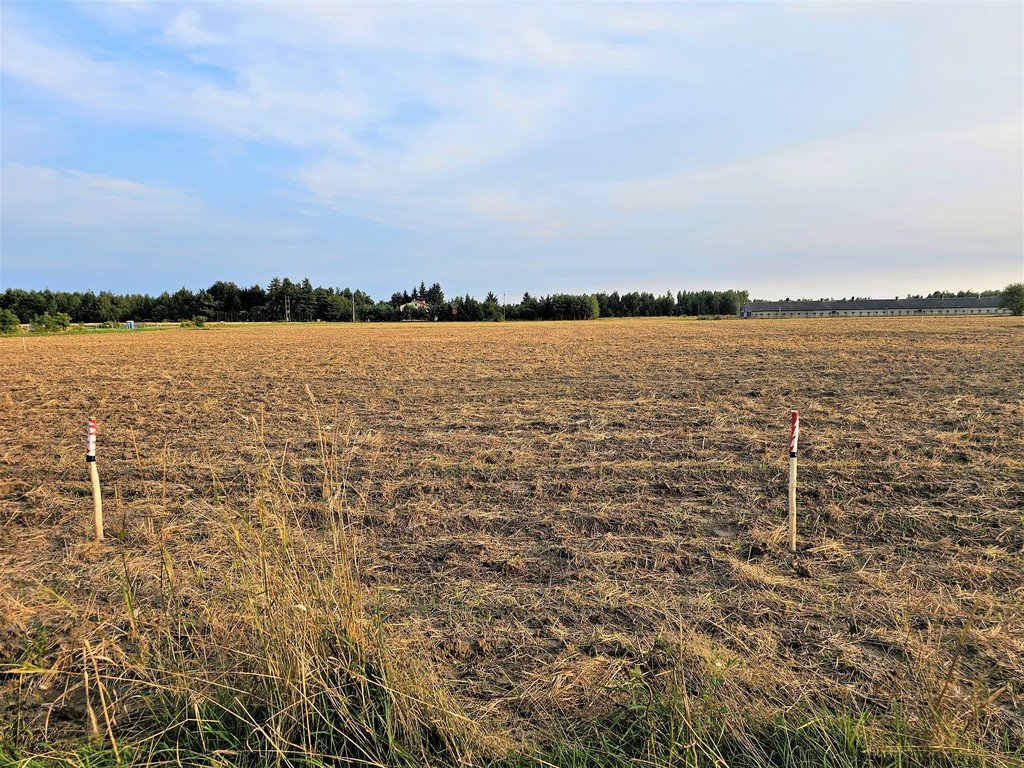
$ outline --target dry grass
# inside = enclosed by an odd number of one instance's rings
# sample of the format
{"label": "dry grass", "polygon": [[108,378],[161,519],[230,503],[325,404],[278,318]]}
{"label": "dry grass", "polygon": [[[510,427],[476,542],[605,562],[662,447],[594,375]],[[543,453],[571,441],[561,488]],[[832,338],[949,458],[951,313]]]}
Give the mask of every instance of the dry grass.
{"label": "dry grass", "polygon": [[[476,745],[459,711],[492,732],[533,739],[570,717],[585,720],[632,696],[635,681],[680,681],[690,695],[766,720],[805,707],[909,717],[941,744],[1013,749],[1024,743],[1024,412],[1021,322],[1000,318],[765,322],[627,321],[563,324],[242,327],[198,332],[0,340],[1,406],[8,429],[0,439],[0,660],[49,671],[6,677],[3,715],[55,744],[94,729],[114,733],[136,705],[124,669],[144,684],[144,643],[175,639],[182,680],[195,680],[195,703],[216,703],[217,682],[200,674],[258,634],[297,641],[257,655],[269,678],[289,681],[277,743],[287,744],[315,712],[295,685],[318,678],[327,692],[341,686],[306,666],[324,658],[323,623],[309,621],[315,604],[330,630],[354,639],[415,717],[394,722],[401,754],[423,756],[445,739]],[[793,406],[802,410],[801,550],[795,559],[784,552],[786,420]],[[111,540],[89,543],[90,506],[81,458],[85,416],[100,418],[100,461]],[[431,665],[430,674],[406,674],[394,657]],[[267,613],[257,600],[307,607]],[[274,593],[256,568],[278,574]],[[453,698],[424,680],[444,679]]]}

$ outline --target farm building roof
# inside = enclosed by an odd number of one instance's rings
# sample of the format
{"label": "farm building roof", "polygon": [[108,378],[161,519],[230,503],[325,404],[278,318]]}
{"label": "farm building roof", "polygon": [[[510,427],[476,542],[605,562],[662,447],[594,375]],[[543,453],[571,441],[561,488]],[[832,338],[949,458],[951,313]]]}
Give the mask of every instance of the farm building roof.
{"label": "farm building roof", "polygon": [[871,299],[808,301],[753,301],[743,307],[743,312],[789,311],[871,310],[908,309],[912,310],[957,309],[997,309],[999,296],[983,297],[900,299]]}

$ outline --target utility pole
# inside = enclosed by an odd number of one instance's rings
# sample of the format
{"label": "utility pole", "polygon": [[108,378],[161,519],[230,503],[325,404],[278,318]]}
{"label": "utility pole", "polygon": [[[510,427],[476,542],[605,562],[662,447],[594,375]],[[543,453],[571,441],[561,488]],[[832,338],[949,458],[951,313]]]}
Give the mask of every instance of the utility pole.
{"label": "utility pole", "polygon": [[285,297],[285,321],[290,323],[290,297],[286,295]]}
{"label": "utility pole", "polygon": [[356,293],[354,289],[352,292],[352,322],[355,323],[356,321]]}

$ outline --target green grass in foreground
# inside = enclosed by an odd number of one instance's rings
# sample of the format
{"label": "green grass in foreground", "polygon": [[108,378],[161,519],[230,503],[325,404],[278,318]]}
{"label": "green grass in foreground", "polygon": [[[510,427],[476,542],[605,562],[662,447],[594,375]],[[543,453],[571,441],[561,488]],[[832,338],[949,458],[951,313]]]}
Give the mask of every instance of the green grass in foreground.
{"label": "green grass in foreground", "polygon": [[746,723],[737,728],[734,720],[725,713],[687,714],[685,700],[677,695],[667,695],[643,704],[624,706],[603,722],[587,725],[536,755],[515,755],[491,764],[505,768],[539,768],[552,765],[561,768],[624,768],[628,766],[674,766],[748,768],[772,766],[799,768],[956,768],[971,766],[998,766],[1014,764],[1010,756],[995,755],[984,750],[937,748],[913,737],[907,723],[890,721],[886,727],[863,716],[826,714],[818,716]]}
{"label": "green grass in foreground", "polygon": [[[737,729],[736,720],[723,713],[688,713],[691,704],[681,695],[667,694],[615,708],[602,721],[565,723],[564,730],[549,743],[534,749],[519,747],[494,755],[452,741],[450,735],[419,721],[411,734],[392,707],[398,704],[383,680],[372,680],[373,671],[353,694],[356,706],[343,712],[331,712],[337,701],[325,700],[312,703],[326,708],[311,723],[320,723],[296,737],[289,748],[265,736],[275,713],[250,702],[225,702],[225,706],[193,710],[185,700],[157,700],[145,719],[151,732],[120,741],[117,751],[103,738],[64,752],[35,751],[28,746],[15,747],[8,733],[0,735],[0,765],[33,768],[58,765],[73,768],[104,768],[108,766],[221,766],[235,768],[312,768],[374,766],[409,768],[416,766],[500,768],[667,768],[676,766],[698,768],[941,768],[1010,767],[1024,765],[1024,751],[996,753],[980,749],[937,747],[915,737],[906,723],[890,720],[886,727],[863,716],[831,715],[746,723]],[[347,732],[335,727],[344,722]]]}

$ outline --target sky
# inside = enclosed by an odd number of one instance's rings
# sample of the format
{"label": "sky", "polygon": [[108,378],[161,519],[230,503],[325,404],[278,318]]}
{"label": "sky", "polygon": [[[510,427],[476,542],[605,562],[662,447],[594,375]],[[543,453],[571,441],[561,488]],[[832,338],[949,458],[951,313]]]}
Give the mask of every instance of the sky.
{"label": "sky", "polygon": [[440,281],[449,295],[741,288],[758,297],[892,296],[943,290],[998,288],[1024,277],[1024,3],[372,3],[129,3],[0,3],[0,287],[153,292],[229,281],[266,284],[272,276],[309,277],[314,284],[359,287],[380,298],[423,281]]}

